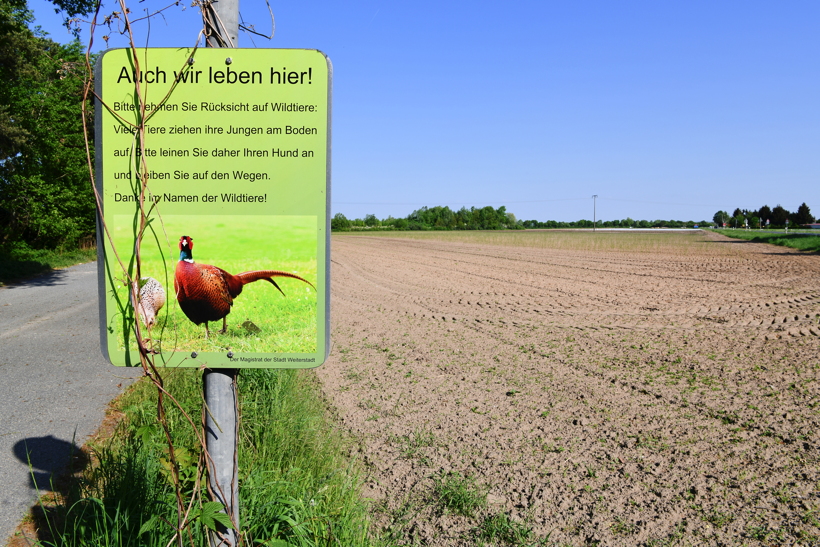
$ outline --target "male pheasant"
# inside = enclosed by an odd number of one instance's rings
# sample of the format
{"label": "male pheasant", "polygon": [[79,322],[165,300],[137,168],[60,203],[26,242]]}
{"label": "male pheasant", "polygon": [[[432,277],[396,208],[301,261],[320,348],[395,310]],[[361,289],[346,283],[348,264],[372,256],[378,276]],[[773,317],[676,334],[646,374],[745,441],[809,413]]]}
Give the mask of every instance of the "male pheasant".
{"label": "male pheasant", "polygon": [[241,292],[245,284],[260,280],[266,280],[273,284],[284,297],[284,293],[273,279],[275,277],[285,277],[299,280],[315,288],[313,284],[299,276],[288,272],[273,270],[250,271],[233,275],[218,267],[211,265],[195,263],[192,256],[193,240],[190,236],[182,236],[179,241],[180,257],[175,270],[174,287],[180,307],[186,316],[196,325],[205,324],[206,340],[209,335],[208,322],[223,319],[223,327],[220,333],[225,333],[227,328],[226,317],[230,312],[234,300]]}

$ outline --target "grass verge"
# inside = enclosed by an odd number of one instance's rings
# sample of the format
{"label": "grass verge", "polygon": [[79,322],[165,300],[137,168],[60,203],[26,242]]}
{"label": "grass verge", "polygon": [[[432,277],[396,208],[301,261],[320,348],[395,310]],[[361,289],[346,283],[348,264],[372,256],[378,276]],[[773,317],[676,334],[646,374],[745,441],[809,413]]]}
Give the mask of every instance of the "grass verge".
{"label": "grass verge", "polygon": [[[359,495],[360,475],[355,463],[346,457],[347,443],[326,421],[324,403],[316,394],[313,375],[309,371],[242,369],[238,379],[242,420],[240,432],[240,519],[245,545],[285,547],[331,545],[368,546],[374,543],[369,534],[369,508]],[[56,503],[40,507],[38,546],[163,546],[173,544],[177,520],[176,503],[170,476],[170,460],[163,431],[156,419],[157,397],[153,384],[143,379],[116,401],[116,409],[124,415],[114,436],[90,449],[94,465],[84,470]],[[201,450],[190,425],[179,410],[168,405],[167,421],[172,434],[181,481],[188,499],[193,499],[193,523],[184,533],[184,545],[207,546],[204,523],[207,507],[196,492],[202,466]],[[187,369],[165,370],[165,386],[197,423],[201,415],[201,371]]]}
{"label": "grass verge", "polygon": [[53,250],[35,250],[21,247],[8,250],[0,250],[0,286],[29,277],[56,269],[62,268],[96,260],[97,252],[95,248],[82,250],[61,251]]}
{"label": "grass verge", "polygon": [[728,237],[761,243],[765,243],[792,248],[804,251],[813,252],[820,252],[820,234],[791,233],[779,232],[769,233],[758,231],[748,230],[716,230],[716,232]]}

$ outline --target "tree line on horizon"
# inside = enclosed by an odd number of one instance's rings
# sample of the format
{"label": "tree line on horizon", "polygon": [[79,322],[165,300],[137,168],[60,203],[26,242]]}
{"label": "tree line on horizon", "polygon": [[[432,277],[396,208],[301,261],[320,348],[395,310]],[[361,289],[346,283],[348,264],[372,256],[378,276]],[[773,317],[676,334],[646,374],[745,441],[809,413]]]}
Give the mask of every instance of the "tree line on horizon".
{"label": "tree line on horizon", "polygon": [[515,217],[512,213],[507,213],[505,205],[495,209],[490,206],[480,208],[472,207],[468,210],[465,206],[455,212],[447,206],[437,206],[429,208],[425,206],[414,211],[404,218],[395,218],[390,216],[380,221],[374,214],[367,214],[364,219],[347,219],[343,213],[336,213],[331,220],[331,230],[336,231],[344,231],[358,229],[370,229],[374,228],[404,230],[486,230],[509,229],[522,229]]}
{"label": "tree line on horizon", "polygon": [[763,227],[780,228],[788,226],[797,227],[814,223],[815,219],[808,205],[804,201],[795,212],[790,212],[779,204],[773,208],[765,205],[756,210],[736,208],[730,216],[728,212],[721,210],[716,212],[713,218],[714,225],[738,228],[747,226],[751,228],[759,228]]}
{"label": "tree line on horizon", "polygon": [[518,220],[514,214],[507,211],[505,205],[495,209],[490,206],[479,208],[473,207],[469,208],[463,207],[455,212],[447,206],[425,207],[410,212],[407,217],[397,218],[390,216],[381,220],[373,214],[368,214],[363,218],[349,219],[342,213],[336,213],[331,220],[331,231],[344,231],[373,229],[392,230],[500,230],[582,228],[678,228],[708,226],[712,224],[706,221],[654,220],[635,220],[629,217],[621,220],[598,220],[594,223],[590,220],[583,219],[569,222],[550,220],[546,221],[530,220]]}
{"label": "tree line on horizon", "polygon": [[619,220],[598,220],[558,221],[519,220],[503,206],[496,209],[490,206],[463,208],[455,211],[446,206],[423,207],[412,212],[407,217],[397,218],[390,216],[381,220],[373,214],[368,214],[363,218],[348,219],[341,211],[331,218],[331,231],[344,231],[373,229],[390,230],[476,230],[590,228],[678,228],[717,227],[782,228],[786,226],[797,227],[813,223],[815,219],[805,201],[793,213],[778,205],[772,209],[766,205],[757,210],[736,208],[731,215],[725,211],[717,211],[711,221],[651,220],[635,220],[629,217]]}

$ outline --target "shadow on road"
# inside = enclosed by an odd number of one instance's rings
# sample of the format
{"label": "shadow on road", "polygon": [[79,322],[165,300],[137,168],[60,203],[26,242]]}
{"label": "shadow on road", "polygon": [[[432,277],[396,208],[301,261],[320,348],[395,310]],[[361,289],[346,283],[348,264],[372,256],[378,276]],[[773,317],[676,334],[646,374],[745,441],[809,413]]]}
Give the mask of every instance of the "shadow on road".
{"label": "shadow on road", "polygon": [[88,463],[88,459],[80,447],[49,435],[45,437],[36,437],[19,440],[13,447],[14,455],[22,462],[28,465],[31,472],[29,477],[30,487],[40,491],[58,491],[57,478],[67,470],[70,463],[72,468],[76,466],[83,467]]}
{"label": "shadow on road", "polygon": [[52,286],[67,284],[65,279],[68,274],[67,270],[51,270],[51,271],[24,279],[10,280],[1,280],[6,283],[5,288],[11,290],[18,288]]}
{"label": "shadow on road", "polygon": [[53,539],[50,530],[58,524],[59,514],[55,509],[54,502],[59,499],[65,499],[70,496],[71,478],[89,465],[90,459],[83,449],[72,442],[67,442],[51,435],[43,437],[32,437],[19,440],[13,447],[14,456],[29,467],[29,486],[41,495],[50,493],[54,494],[31,508],[31,528],[22,530],[23,536],[16,536],[8,546],[16,546],[15,540],[23,541],[18,545],[30,545],[30,540],[49,541]]}

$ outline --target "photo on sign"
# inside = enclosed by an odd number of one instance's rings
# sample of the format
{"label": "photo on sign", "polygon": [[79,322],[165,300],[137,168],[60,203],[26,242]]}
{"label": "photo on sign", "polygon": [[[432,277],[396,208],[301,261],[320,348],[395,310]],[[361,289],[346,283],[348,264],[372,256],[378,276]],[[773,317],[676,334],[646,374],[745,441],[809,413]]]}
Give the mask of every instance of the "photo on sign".
{"label": "photo on sign", "polygon": [[[113,258],[108,260],[107,272],[110,301],[114,300],[115,313],[109,315],[107,329],[120,351],[137,349],[133,326],[134,320],[141,319],[143,338],[150,338],[146,346],[163,355],[178,352],[220,352],[228,350],[238,353],[313,353],[317,351],[317,216],[166,215],[153,219],[143,241],[141,255],[141,311],[136,314],[129,298],[129,290],[119,266]],[[134,216],[118,215],[114,223],[114,244],[117,249],[134,249]],[[218,268],[233,275],[245,274],[232,283],[242,285],[239,294],[233,297],[227,291]],[[184,235],[194,243],[180,248],[180,240]],[[134,275],[134,258],[128,265]],[[223,315],[227,330],[222,333]],[[208,337],[204,320],[208,316]],[[192,256],[193,262],[179,261]]]}
{"label": "photo on sign", "polygon": [[[225,368],[306,368],[320,365],[327,356],[329,332],[328,257],[330,66],[326,56],[314,50],[234,49],[227,67],[224,52],[203,49],[149,48],[133,51],[109,50],[98,61],[95,83],[99,97],[95,118],[97,174],[102,190],[102,225],[111,238],[101,237],[103,311],[101,325],[103,353],[116,366],[134,366],[146,363],[139,350],[152,352],[151,360],[161,366]],[[135,252],[135,240],[145,214],[149,217],[139,253]],[[185,236],[185,244],[180,262],[180,240]],[[146,106],[144,117],[139,105],[140,97]],[[306,76],[297,80],[290,73]]]}

